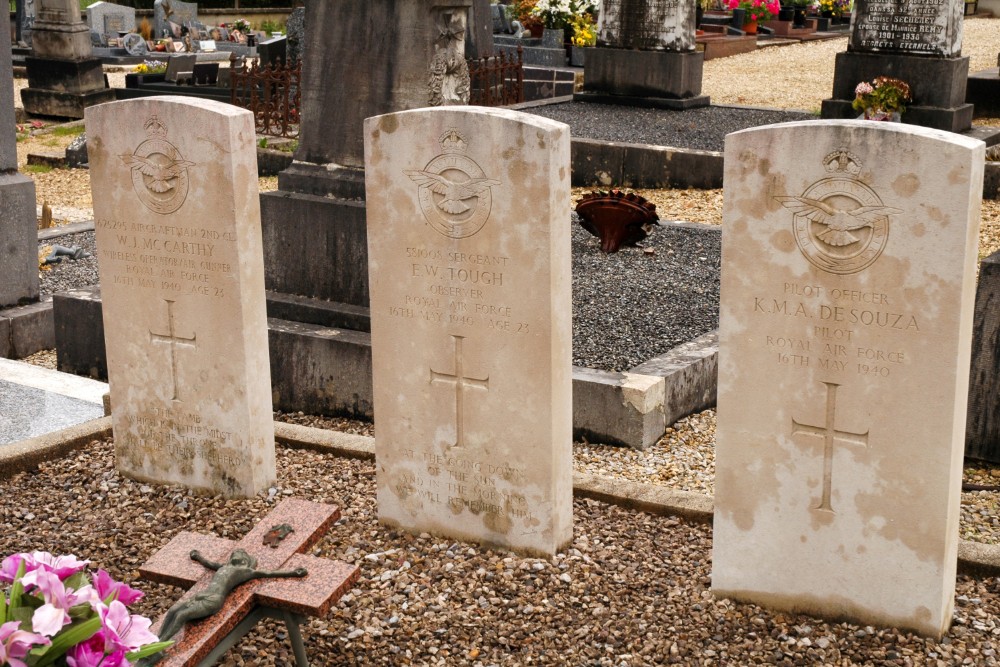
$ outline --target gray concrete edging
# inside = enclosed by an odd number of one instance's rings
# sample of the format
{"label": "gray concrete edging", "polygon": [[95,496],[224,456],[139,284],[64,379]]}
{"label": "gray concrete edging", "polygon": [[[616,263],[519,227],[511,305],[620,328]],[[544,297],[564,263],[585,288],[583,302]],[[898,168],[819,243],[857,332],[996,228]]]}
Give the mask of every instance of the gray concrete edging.
{"label": "gray concrete edging", "polygon": [[[674,516],[709,524],[713,521],[714,502],[712,496],[655,485],[575,472],[573,485],[575,497],[587,498],[629,509],[665,516]],[[59,431],[0,447],[0,479],[36,468],[39,463],[58,458],[93,441],[112,435],[111,417],[103,417]],[[299,425],[275,422],[275,441],[290,448],[310,450],[342,457],[375,461],[375,443],[372,437],[313,428]],[[961,540],[958,549],[958,568],[961,573],[982,577],[1000,575],[1000,546]]]}

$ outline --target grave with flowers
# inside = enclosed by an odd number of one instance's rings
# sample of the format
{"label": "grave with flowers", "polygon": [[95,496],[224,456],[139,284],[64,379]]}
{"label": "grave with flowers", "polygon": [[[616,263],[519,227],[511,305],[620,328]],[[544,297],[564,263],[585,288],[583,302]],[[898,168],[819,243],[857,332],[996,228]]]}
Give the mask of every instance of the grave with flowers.
{"label": "grave with flowers", "polygon": [[143,593],[112,578],[103,568],[92,574],[87,571],[90,560],[80,560],[74,555],[55,556],[47,552],[34,551],[9,555],[0,566],[0,579],[7,587],[0,594],[0,664],[12,667],[47,667],[51,665],[67,665],[71,667],[125,667],[142,658],[157,653],[170,646],[172,642],[162,642],[150,631],[151,619],[131,613],[127,607],[142,598]]}

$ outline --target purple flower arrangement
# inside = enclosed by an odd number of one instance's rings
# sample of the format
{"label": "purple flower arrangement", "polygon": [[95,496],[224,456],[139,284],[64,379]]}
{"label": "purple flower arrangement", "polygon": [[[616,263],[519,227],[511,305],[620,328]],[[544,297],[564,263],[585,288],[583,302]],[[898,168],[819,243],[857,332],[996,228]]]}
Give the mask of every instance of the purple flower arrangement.
{"label": "purple flower arrangement", "polygon": [[138,660],[170,646],[173,642],[161,642],[149,629],[152,620],[130,612],[127,607],[142,597],[143,593],[115,580],[102,569],[89,578],[86,569],[90,561],[77,559],[75,555],[55,556],[46,552],[37,551],[8,556],[0,564],[0,581],[9,585],[8,591],[0,592],[0,667],[128,667]]}

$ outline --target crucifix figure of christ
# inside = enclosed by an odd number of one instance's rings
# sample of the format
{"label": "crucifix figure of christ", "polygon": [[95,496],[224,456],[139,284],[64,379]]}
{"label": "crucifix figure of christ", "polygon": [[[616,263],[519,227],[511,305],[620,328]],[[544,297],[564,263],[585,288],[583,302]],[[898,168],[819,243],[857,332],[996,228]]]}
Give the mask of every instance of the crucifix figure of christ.
{"label": "crucifix figure of christ", "polygon": [[190,338],[181,337],[176,334],[173,308],[174,300],[164,299],[167,305],[168,333],[164,334],[155,333],[150,330],[149,334],[151,343],[164,343],[169,345],[169,349],[172,383],[172,395],[171,400],[179,402],[178,393],[176,350],[177,346],[196,349],[196,335],[192,334]]}
{"label": "crucifix figure of christ", "polygon": [[868,431],[861,433],[839,430],[835,429],[836,411],[836,397],[839,384],[827,382],[822,382],[827,388],[825,415],[825,423],[821,426],[803,424],[792,418],[792,435],[804,435],[822,437],[824,446],[823,457],[823,483],[821,501],[814,509],[833,513],[831,502],[831,493],[833,446],[837,442],[868,447]]}
{"label": "crucifix figure of christ", "polygon": [[455,369],[454,374],[443,373],[430,369],[430,381],[432,385],[436,382],[455,385],[456,441],[452,447],[464,447],[465,442],[464,433],[464,405],[466,389],[480,389],[489,392],[489,376],[483,379],[471,378],[464,375],[463,336],[451,335],[454,343],[454,363]]}

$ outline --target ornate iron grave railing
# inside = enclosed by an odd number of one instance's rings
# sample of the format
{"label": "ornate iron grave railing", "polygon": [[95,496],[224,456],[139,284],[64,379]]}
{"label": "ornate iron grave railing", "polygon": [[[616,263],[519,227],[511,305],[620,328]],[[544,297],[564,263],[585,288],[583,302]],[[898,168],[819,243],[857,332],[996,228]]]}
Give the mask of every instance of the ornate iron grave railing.
{"label": "ornate iron grave railing", "polygon": [[470,79],[470,104],[489,107],[515,104],[523,101],[523,48],[518,46],[516,52],[508,51],[500,51],[497,55],[468,60]]}
{"label": "ornate iron grave railing", "polygon": [[298,136],[299,130],[301,91],[301,61],[296,60],[291,63],[271,64],[262,67],[255,60],[250,66],[234,70],[230,78],[231,104],[250,110],[254,114],[257,134],[280,137],[294,138]]}

